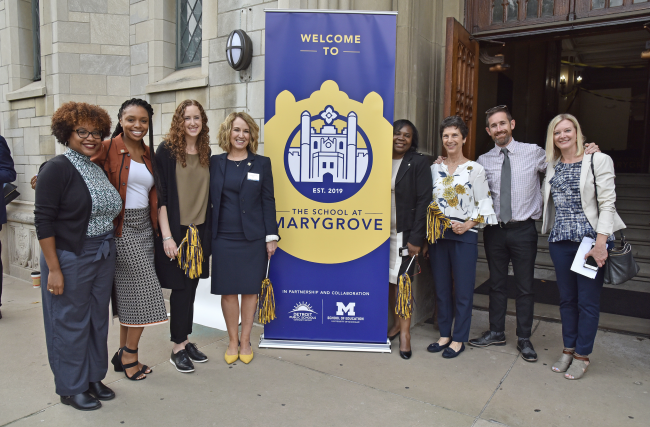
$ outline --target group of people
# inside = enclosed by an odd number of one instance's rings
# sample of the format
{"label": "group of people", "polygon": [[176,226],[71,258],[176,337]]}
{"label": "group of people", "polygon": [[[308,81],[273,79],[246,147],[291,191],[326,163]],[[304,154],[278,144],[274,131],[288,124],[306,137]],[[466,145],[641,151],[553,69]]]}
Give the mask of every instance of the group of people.
{"label": "group of people", "polygon": [[[138,360],[138,345],[144,328],[169,322],[172,345],[170,361],[179,372],[194,372],[195,365],[209,360],[188,338],[192,333],[194,302],[199,279],[210,277],[209,259],[212,253],[212,293],[220,295],[230,341],[223,358],[230,364],[238,360],[249,364],[253,358],[250,337],[258,294],[265,275],[267,263],[277,248],[278,234],[270,159],[256,154],[260,128],[246,112],[231,113],[219,127],[218,142],[224,154],[211,156],[207,116],[200,102],[185,99],[176,109],[169,130],[155,152],[151,128],[153,109],[145,100],[133,98],[124,102],[118,111],[118,123],[112,135],[110,115],[99,106],[74,102],[65,103],[53,114],[51,129],[58,142],[68,147],[65,153],[45,162],[31,182],[35,190],[35,226],[41,249],[42,299],[48,356],[61,402],[80,410],[100,409],[102,400],[114,399],[115,393],[102,383],[108,368],[107,342],[110,299],[120,323],[120,344],[110,363],[130,380],[144,380],[154,370]],[[170,289],[170,320],[163,300],[162,288]],[[238,332],[240,312],[242,328]]]}
{"label": "group of people", "polygon": [[[246,112],[231,113],[219,127],[218,142],[223,154],[211,156],[207,118],[201,103],[189,99],[178,104],[169,130],[155,152],[151,128],[153,109],[145,100],[133,98],[121,104],[117,126],[111,135],[111,117],[99,106],[68,101],[52,115],[52,133],[68,150],[44,163],[31,185],[35,188],[35,224],[41,248],[42,298],[48,357],[62,403],[81,410],[99,409],[102,400],[114,399],[115,393],[102,383],[108,368],[107,342],[110,299],[120,323],[120,343],[110,363],[130,380],[144,380],[154,370],[138,360],[138,345],[144,328],[169,322],[172,345],[170,361],[179,372],[191,372],[208,358],[188,339],[192,332],[194,300],[199,279],[212,277],[211,292],[220,296],[229,339],[224,361],[251,363],[253,355],[250,336],[262,281],[279,239],[270,159],[257,154],[260,128]],[[538,360],[530,338],[534,303],[532,287],[538,236],[534,221],[543,216],[542,233],[550,232],[549,249],[557,272],[564,343],[563,353],[552,369],[573,380],[581,377],[587,368],[598,326],[600,290],[604,280],[601,268],[594,280],[572,272],[569,267],[584,236],[597,240],[589,254],[603,267],[615,231],[625,227],[615,211],[614,170],[611,158],[598,152],[596,144],[586,144],[577,120],[569,114],[558,115],[549,125],[545,149],[512,139],[515,122],[505,105],[486,111],[486,129],[496,146],[473,162],[462,154],[470,130],[459,116],[446,117],[440,125],[440,135],[446,154],[432,165],[418,151],[418,130],[408,119],[394,122],[389,282],[389,301],[393,308],[398,297],[398,278],[407,272],[412,257],[421,254],[430,261],[434,280],[440,338],[426,349],[454,359],[469,346],[505,345],[506,281],[511,260],[517,285],[517,347],[526,362]],[[482,229],[491,282],[488,332],[469,340],[477,257],[478,229]],[[410,317],[396,314],[388,338],[400,337],[399,353],[403,359],[411,358]],[[169,320],[161,288],[171,289]],[[2,182],[16,178],[2,172]],[[539,177],[545,173],[542,189]]]}
{"label": "group of people", "polygon": [[[433,353],[442,352],[443,358],[454,358],[464,351],[466,342],[475,347],[502,346],[506,344],[505,328],[508,267],[512,261],[516,286],[517,347],[523,359],[529,362],[538,360],[531,340],[534,302],[533,283],[538,236],[535,221],[543,217],[542,233],[549,233],[549,250],[555,267],[559,291],[564,350],[551,370],[563,373],[567,379],[581,379],[589,364],[599,321],[600,295],[604,280],[604,268],[592,279],[572,271],[571,266],[584,236],[595,239],[595,244],[584,258],[593,257],[599,267],[603,267],[614,239],[614,232],[625,227],[615,209],[615,177],[612,159],[599,151],[595,144],[586,144],[578,120],[570,114],[557,115],[548,125],[545,150],[537,145],[518,142],[511,137],[516,122],[505,105],[486,110],[486,130],[496,145],[473,162],[462,155],[469,129],[459,116],[446,117],[438,128],[446,156],[437,159],[431,167],[422,154],[417,152],[419,131],[408,119],[394,122],[392,185],[392,213],[390,247],[389,301],[393,307],[397,298],[399,276],[405,273],[413,257],[420,253],[429,259],[434,282],[440,338],[426,349]],[[478,229],[483,229],[484,246],[490,275],[489,329],[476,338],[469,339],[478,252]],[[387,333],[390,340],[400,337],[400,356],[408,360],[412,354],[410,340],[410,319],[395,314],[394,323]],[[438,234],[432,221],[442,224]],[[430,216],[435,210],[440,218]]]}

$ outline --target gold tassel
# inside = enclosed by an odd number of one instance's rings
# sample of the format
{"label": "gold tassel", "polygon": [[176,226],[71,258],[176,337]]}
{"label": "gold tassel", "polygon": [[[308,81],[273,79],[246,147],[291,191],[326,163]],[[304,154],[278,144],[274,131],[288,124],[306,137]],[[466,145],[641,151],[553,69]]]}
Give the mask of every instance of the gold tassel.
{"label": "gold tassel", "polygon": [[444,237],[445,230],[451,227],[451,221],[443,214],[435,200],[432,200],[427,209],[427,240],[431,243],[436,243],[437,240]]}
{"label": "gold tassel", "polygon": [[270,264],[270,258],[267,264],[267,273],[266,277],[262,282],[260,293],[258,296],[258,322],[262,324],[267,324],[272,320],[276,319],[274,294],[272,284],[268,276],[268,272]]}
{"label": "gold tassel", "polygon": [[398,294],[395,308],[395,312],[401,319],[407,319],[411,317],[413,309],[412,288],[411,280],[408,274],[408,271],[413,261],[417,255],[411,259],[411,260],[404,274],[401,275],[398,280]]}
{"label": "gold tassel", "polygon": [[179,246],[177,258],[179,268],[185,271],[185,276],[191,279],[199,278],[202,273],[203,252],[202,251],[198,229],[192,223],[188,228],[186,235]]}

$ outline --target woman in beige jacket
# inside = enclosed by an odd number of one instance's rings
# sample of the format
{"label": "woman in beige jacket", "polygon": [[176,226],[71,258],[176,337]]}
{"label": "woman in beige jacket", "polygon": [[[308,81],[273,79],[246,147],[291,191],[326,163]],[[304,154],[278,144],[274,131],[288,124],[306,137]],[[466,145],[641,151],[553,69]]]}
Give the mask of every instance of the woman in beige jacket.
{"label": "woman in beige jacket", "polygon": [[[548,163],[543,192],[544,204],[542,233],[549,233],[549,251],[555,267],[560,297],[560,308],[564,346],[563,354],[551,369],[555,372],[564,372],[567,379],[580,379],[588,366],[598,326],[600,307],[600,295],[604,280],[604,265],[608,255],[607,248],[614,239],[613,232],[626,227],[615,210],[615,178],[613,160],[605,154],[597,153],[590,155],[584,155],[584,137],[577,119],[570,114],[562,114],[555,117],[548,126],[546,148]],[[596,240],[595,244],[585,257],[593,256],[599,268],[594,280],[570,270],[579,246],[585,236]]]}

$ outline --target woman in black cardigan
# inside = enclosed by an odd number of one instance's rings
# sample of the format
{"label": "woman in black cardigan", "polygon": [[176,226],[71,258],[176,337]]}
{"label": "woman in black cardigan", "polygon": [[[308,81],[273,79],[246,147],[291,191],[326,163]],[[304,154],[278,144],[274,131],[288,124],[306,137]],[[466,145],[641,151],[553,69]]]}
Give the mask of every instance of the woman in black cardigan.
{"label": "woman in black cardigan", "polygon": [[[410,343],[410,318],[402,319],[395,312],[395,306],[398,290],[398,277],[405,272],[413,256],[417,255],[425,242],[426,234],[426,209],[431,199],[432,189],[432,180],[429,167],[429,162],[423,154],[417,152],[418,142],[418,133],[416,128],[409,120],[398,120],[394,123],[393,144],[393,170],[391,183],[392,195],[391,233],[390,237],[389,296],[390,308],[394,315],[394,325],[388,333],[389,340],[400,336],[400,356],[404,359],[409,359],[412,355]],[[400,248],[408,249],[408,256],[402,256]]]}
{"label": "woman in black cardigan", "polygon": [[35,227],[41,248],[42,296],[43,316],[48,356],[56,387],[62,403],[80,410],[93,410],[101,407],[99,400],[109,400],[115,397],[114,392],[102,384],[108,365],[108,352],[107,343],[109,310],[116,256],[113,219],[120,213],[122,202],[119,194],[109,181],[102,169],[89,159],[100,149],[103,136],[109,134],[111,121],[106,111],[97,106],[81,103],[69,102],[62,105],[53,115],[51,129],[58,142],[69,148],[65,153],[55,157],[42,166],[35,195]]}
{"label": "woman in black cardigan", "polygon": [[207,362],[207,358],[187,337],[192,333],[193,315],[193,306],[199,277],[190,278],[180,266],[177,258],[179,246],[186,237],[191,225],[197,228],[203,255],[200,278],[209,278],[210,234],[211,205],[209,201],[209,170],[210,154],[207,117],[201,104],[194,100],[184,100],[176,109],[169,132],[157,150],[155,160],[159,182],[157,186],[160,233],[155,242],[155,256],[156,270],[162,287],[172,290],[170,298],[171,317],[170,322],[171,340],[174,344],[170,360],[179,372],[194,372],[194,362]]}

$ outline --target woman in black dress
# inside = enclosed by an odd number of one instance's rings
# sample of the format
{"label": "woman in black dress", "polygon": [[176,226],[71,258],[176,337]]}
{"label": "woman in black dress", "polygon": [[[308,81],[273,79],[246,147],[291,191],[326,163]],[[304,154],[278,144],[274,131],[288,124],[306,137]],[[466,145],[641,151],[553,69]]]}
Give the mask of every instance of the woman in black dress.
{"label": "woman in black dress", "polygon": [[[199,278],[209,278],[210,230],[211,206],[209,202],[209,169],[210,153],[207,117],[201,104],[195,100],[185,100],[179,104],[174,114],[169,132],[158,148],[155,157],[158,181],[156,185],[158,198],[160,235],[155,240],[155,267],[162,287],[172,290],[170,298],[170,324],[171,340],[174,344],[170,360],[179,372],[194,372],[194,363],[207,362],[208,358],[187,337],[192,333],[193,317],[193,307]],[[190,277],[180,268],[177,258],[179,248],[191,225],[196,226],[203,254],[200,277]]]}
{"label": "woman in black dress", "polygon": [[[230,114],[220,126],[218,138],[219,145],[226,153],[211,157],[210,174],[210,191],[213,208],[212,223],[212,250],[214,254],[212,261],[212,294],[221,295],[221,303],[229,336],[229,345],[224,357],[228,365],[239,359],[248,364],[253,358],[250,336],[257,304],[257,297],[266,272],[267,262],[276,251],[278,238],[272,173],[270,159],[257,155],[259,128],[252,118],[244,112]],[[238,297],[241,293],[241,339],[238,335],[238,328],[240,309]]]}

